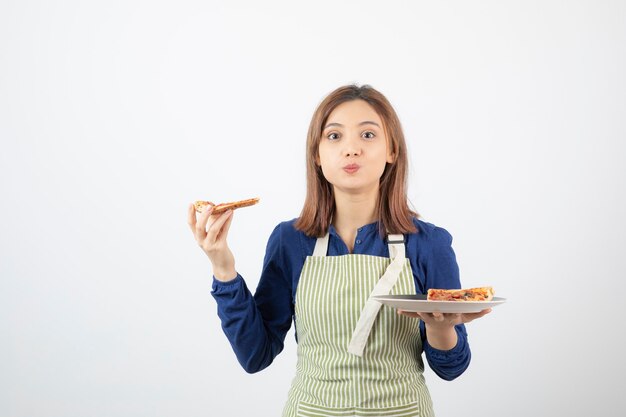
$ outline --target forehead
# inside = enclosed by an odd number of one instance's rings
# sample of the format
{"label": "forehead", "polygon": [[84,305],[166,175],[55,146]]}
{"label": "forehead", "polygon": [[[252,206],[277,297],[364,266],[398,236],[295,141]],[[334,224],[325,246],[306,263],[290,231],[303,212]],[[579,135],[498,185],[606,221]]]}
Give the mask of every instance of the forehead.
{"label": "forehead", "polygon": [[377,123],[382,127],[382,120],[373,107],[363,100],[358,99],[342,103],[331,112],[327,120],[326,124],[333,123],[339,123],[346,126],[351,125],[355,125],[363,121],[372,121]]}

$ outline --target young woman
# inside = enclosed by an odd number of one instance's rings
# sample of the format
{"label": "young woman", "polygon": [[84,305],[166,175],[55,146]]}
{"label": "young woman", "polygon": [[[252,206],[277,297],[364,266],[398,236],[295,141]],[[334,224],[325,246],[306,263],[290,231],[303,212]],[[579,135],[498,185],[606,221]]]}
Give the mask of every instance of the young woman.
{"label": "young woman", "polygon": [[242,367],[250,373],[262,370],[281,352],[286,333],[294,321],[298,346],[296,373],[282,416],[380,416],[429,416],[433,414],[430,396],[424,381],[422,351],[435,373],[448,381],[458,377],[470,364],[470,352],[464,323],[488,314],[489,310],[473,314],[436,314],[398,312],[371,299],[372,293],[404,294],[426,293],[429,288],[460,288],[459,271],[451,244],[451,235],[444,229],[422,221],[408,206],[406,191],[407,163],[406,145],[399,120],[388,100],[373,87],[349,85],[337,89],[325,98],[314,113],[308,132],[307,147],[307,195],[300,218],[278,224],[269,238],[261,277],[254,297],[236,270],[234,258],[227,244],[227,234],[233,218],[231,211],[215,216],[207,209],[197,220],[193,205],[189,206],[188,222],[197,241],[211,261],[214,275],[212,291],[225,332]]}

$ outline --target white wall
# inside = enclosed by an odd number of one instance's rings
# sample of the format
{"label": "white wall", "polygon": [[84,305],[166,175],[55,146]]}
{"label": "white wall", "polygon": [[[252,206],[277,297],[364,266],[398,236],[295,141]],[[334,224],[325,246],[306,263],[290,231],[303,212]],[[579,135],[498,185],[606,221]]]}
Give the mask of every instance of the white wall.
{"label": "white wall", "polygon": [[210,263],[194,242],[185,220],[187,204],[201,198],[224,200],[261,196],[259,206],[236,213],[229,240],[239,269],[252,289],[256,287],[267,237],[277,222],[298,216],[304,195],[304,140],[311,114],[323,96],[346,82],[369,83],[387,95],[401,117],[411,152],[410,197],[425,219],[451,231],[465,286],[491,284],[508,302],[468,328],[474,357],[469,370],[454,382],[441,381],[428,369],[427,378],[438,416],[618,415],[625,368],[623,346],[626,214],[626,4],[622,1],[311,1],[306,6],[287,1],[22,1],[0,2],[0,415],[5,416],[205,416],[280,415],[294,371],[296,345],[290,332],[284,352],[268,370],[249,376],[240,368],[220,328],[210,290]]}

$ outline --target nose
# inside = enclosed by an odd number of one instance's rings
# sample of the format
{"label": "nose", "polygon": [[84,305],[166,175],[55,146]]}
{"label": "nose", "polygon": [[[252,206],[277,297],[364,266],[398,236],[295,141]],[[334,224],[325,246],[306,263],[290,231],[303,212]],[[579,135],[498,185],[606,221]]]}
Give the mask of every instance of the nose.
{"label": "nose", "polygon": [[343,152],[346,157],[355,156],[359,156],[362,152],[361,141],[360,143],[360,139],[357,134],[355,138],[354,135],[350,135],[350,138],[344,142],[345,146]]}

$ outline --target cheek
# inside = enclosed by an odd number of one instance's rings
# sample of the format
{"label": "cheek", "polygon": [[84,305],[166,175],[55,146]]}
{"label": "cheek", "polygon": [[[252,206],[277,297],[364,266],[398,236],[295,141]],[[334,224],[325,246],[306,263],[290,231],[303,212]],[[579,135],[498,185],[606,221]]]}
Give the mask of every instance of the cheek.
{"label": "cheek", "polygon": [[318,149],[318,154],[317,159],[318,165],[322,166],[328,164],[329,161],[331,161],[331,155],[327,148],[327,147],[320,145]]}
{"label": "cheek", "polygon": [[382,176],[383,173],[387,165],[390,161],[389,160],[389,154],[386,148],[384,146],[383,148],[378,150],[376,154],[375,161],[376,159],[376,167],[377,175]]}
{"label": "cheek", "polygon": [[325,179],[332,184],[335,182],[336,175],[336,171],[333,167],[337,164],[334,161],[336,157],[326,148],[326,149],[321,145],[318,150],[318,159],[317,157],[318,164]]}
{"label": "cheek", "polygon": [[380,162],[383,163],[387,163],[389,159],[389,152],[387,147],[385,146],[379,146],[375,151],[375,159]]}
{"label": "cheek", "polygon": [[321,159],[324,152],[323,148],[320,143],[320,145],[318,145],[317,150],[315,157],[315,159],[316,165],[321,166]]}

